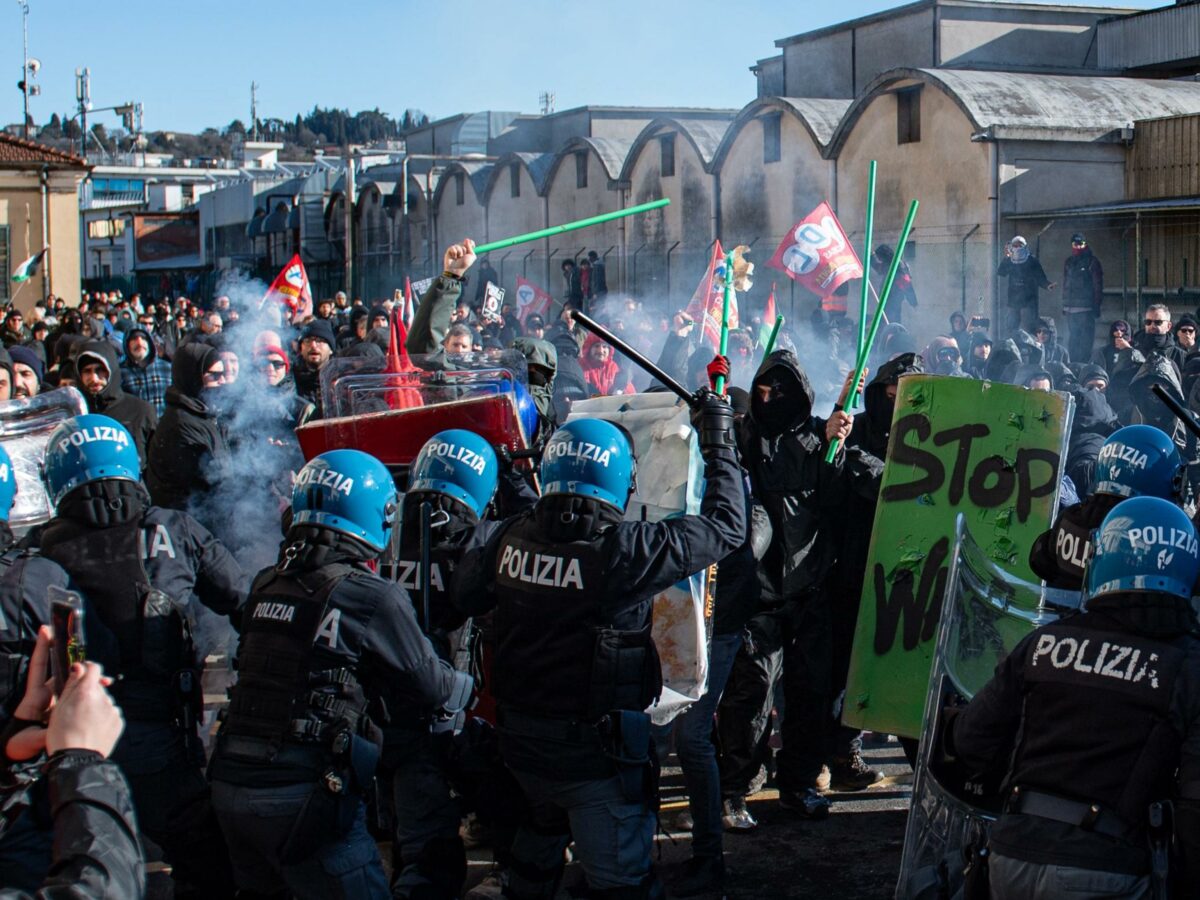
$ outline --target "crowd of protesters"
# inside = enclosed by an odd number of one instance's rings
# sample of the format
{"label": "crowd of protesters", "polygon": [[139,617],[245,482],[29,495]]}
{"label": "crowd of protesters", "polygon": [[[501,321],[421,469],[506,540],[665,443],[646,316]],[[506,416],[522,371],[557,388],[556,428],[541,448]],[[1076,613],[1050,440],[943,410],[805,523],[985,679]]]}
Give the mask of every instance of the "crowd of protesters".
{"label": "crowd of protesters", "polygon": [[[115,419],[132,437],[146,500],[105,495],[112,511],[132,501],[135,515],[183,543],[197,558],[194,590],[210,615],[234,615],[250,582],[223,545],[240,548],[221,492],[246,491],[231,460],[248,444],[281,498],[302,462],[293,429],[332,413],[322,374],[333,359],[382,359],[401,342],[429,368],[455,366],[457,358],[509,349],[522,354],[539,421],[534,443],[542,447],[580,399],[661,389],[647,373],[574,321],[573,311],[585,311],[692,391],[725,380],[736,426],[736,459],[745,473],[745,524],[736,549],[720,561],[706,697],[654,737],[660,753],[673,745],[684,771],[690,809],[676,824],[693,832],[693,857],[668,886],[685,897],[719,888],[725,876],[722,834],[758,828],[747,799],[773,778],[782,808],[806,820],[827,818],[836,792],[863,791],[883,779],[862,755],[862,734],[839,724],[834,711],[845,684],[870,535],[847,523],[871,522],[884,463],[898,379],[921,372],[1072,393],[1077,403],[1063,470],[1063,506],[1089,495],[1100,446],[1124,424],[1150,423],[1169,435],[1186,461],[1200,461],[1200,447],[1150,390],[1160,384],[1185,406],[1200,412],[1200,353],[1195,316],[1152,303],[1141,322],[1114,321],[1099,347],[1092,341],[1103,278],[1080,234],[1064,272],[1069,343],[1062,342],[1054,319],[1039,314],[1038,292],[1053,287],[1021,238],[1012,240],[998,274],[1008,279],[1009,299],[1000,329],[985,317],[955,312],[942,333],[916,336],[896,318],[880,331],[870,359],[862,413],[819,413],[847,395],[859,330],[843,303],[814,304],[809,320],[783,328],[770,355],[762,347],[770,326],[746,308],[724,355],[715,355],[694,312],[654,306],[609,290],[602,258],[563,262],[561,298],[547,310],[522,316],[512,303],[488,310],[483,290],[489,267],[464,243],[447,250],[445,274],[435,280],[407,324],[402,300],[363,302],[338,292],[292,323],[267,324],[251,309],[221,294],[208,303],[101,292],[75,306],[51,295],[25,315],[10,307],[0,328],[0,401],[31,398],[54,388],[76,387],[91,412]],[[234,883],[206,797],[193,747],[167,787],[147,761],[156,750],[116,756],[132,784],[145,844],[173,866],[181,891],[221,897]],[[497,822],[464,821],[460,839],[454,813],[451,841],[493,840],[511,897],[540,878]],[[617,897],[658,896],[647,858],[616,874],[584,868]],[[0,838],[0,864],[18,886],[32,891],[45,875],[37,854],[7,858]],[[463,882],[439,885],[432,875],[410,893],[399,874],[409,862],[395,855],[394,896],[458,897]],[[61,549],[56,559],[78,584],[103,581],[86,560],[79,575]],[[43,534],[48,548],[63,532],[73,506],[65,503]],[[917,287],[906,269],[898,309],[917,307]],[[255,385],[251,419],[233,385]],[[81,743],[107,757],[116,738]],[[499,884],[478,886],[468,897],[498,896]],[[184,519],[153,519],[154,510],[188,511]],[[112,730],[107,711],[96,706],[98,728]],[[9,718],[23,698],[10,682]],[[826,446],[840,444],[832,466],[824,462]],[[188,819],[179,803],[207,810]],[[28,652],[45,653],[45,635]],[[81,669],[76,680],[99,677]],[[428,874],[428,860],[411,865]]]}

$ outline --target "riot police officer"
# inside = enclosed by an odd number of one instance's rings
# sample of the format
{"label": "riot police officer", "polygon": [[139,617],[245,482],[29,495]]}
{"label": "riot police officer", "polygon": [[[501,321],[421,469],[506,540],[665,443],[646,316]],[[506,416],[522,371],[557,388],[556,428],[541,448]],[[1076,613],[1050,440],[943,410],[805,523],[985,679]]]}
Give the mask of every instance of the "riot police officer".
{"label": "riot police officer", "polygon": [[107,416],[90,414],[65,420],[50,434],[42,475],[56,514],[39,534],[41,554],[60,565],[87,598],[89,650],[95,631],[108,634],[112,652],[90,652],[116,680],[110,689],[128,724],[112,757],[129,779],[141,832],[158,846],[172,866],[177,896],[194,887],[204,897],[228,896],[233,890],[228,855],[209,802],[197,727],[201,712],[200,672],[203,662],[191,635],[199,603],[218,615],[233,615],[245,600],[246,576],[225,547],[185,512],[153,506],[141,481],[136,445],[125,427]]}
{"label": "riot police officer", "polygon": [[532,510],[504,522],[482,551],[467,554],[460,565],[456,600],[474,614],[496,606],[497,650],[493,672],[503,758],[521,784],[531,808],[531,822],[517,833],[505,890],[510,898],[553,898],[570,834],[594,898],[647,898],[661,895],[649,858],[655,824],[657,779],[647,709],[661,692],[661,668],[650,630],[654,594],[727,556],[742,544],[747,526],[743,492],[732,436],[732,412],[726,401],[709,394],[699,400],[696,418],[705,465],[705,491],[700,514],[655,522],[625,522],[622,515],[635,485],[635,461],[627,432],[611,422],[580,418],[559,428],[547,442],[540,470],[543,495]]}
{"label": "riot police officer", "polygon": [[1107,438],[1098,454],[1091,494],[1082,502],[1062,508],[1051,528],[1036,538],[1030,553],[1030,566],[1051,587],[1077,591],[1082,588],[1086,564],[1091,551],[1091,535],[1113,508],[1125,499],[1138,496],[1150,496],[1173,501],[1178,498],[1182,484],[1183,461],[1173,440],[1160,429],[1151,425],[1138,424],[1120,428]]}
{"label": "riot police officer", "polygon": [[1116,505],[1099,527],[1085,581],[1084,612],[1037,629],[1019,643],[997,669],[995,676],[949,724],[945,749],[979,774],[1005,773],[1006,809],[991,830],[989,870],[992,900],[1040,900],[1065,896],[1148,897],[1165,875],[1170,805],[1174,801],[1178,868],[1172,874],[1182,897],[1200,893],[1200,639],[1190,597],[1200,568],[1197,532],[1181,509],[1156,497],[1135,497]]}
{"label": "riot police officer", "polygon": [[[17,488],[12,462],[6,451],[0,446],[0,729],[9,722],[22,698],[30,657],[36,643],[39,626],[50,622],[48,589],[53,586],[67,588],[68,576],[56,563],[15,546],[13,535],[8,523]],[[3,823],[0,827],[0,883],[32,892],[40,885],[50,864],[51,832],[36,826],[28,808],[29,788],[38,776],[42,762],[39,758],[31,764],[11,767],[0,800]]]}
{"label": "riot police officer", "polygon": [[391,475],[382,463],[359,450],[332,450],[313,459],[298,473],[292,499],[292,521],[277,563],[256,575],[242,623],[236,664],[239,673],[211,766],[214,804],[228,839],[239,888],[269,895],[286,890],[300,898],[389,896],[377,849],[366,828],[364,794],[372,786],[379,749],[378,732],[366,711],[384,687],[425,711],[460,708],[470,691],[470,680],[439,659],[422,635],[406,592],[367,569],[388,545],[397,509],[397,494]]}
{"label": "riot police officer", "polygon": [[[409,488],[402,500],[396,579],[414,601],[418,617],[439,655],[449,663],[472,658],[473,626],[449,600],[456,563],[467,549],[482,546],[497,523],[484,518],[497,491],[498,461],[491,444],[473,432],[456,429],[437,433],[423,447],[411,468]],[[460,894],[466,871],[465,849],[459,831],[462,810],[452,793],[445,766],[454,723],[431,721],[430,708],[385,688],[382,697],[383,752],[380,765],[381,780],[389,784],[394,820],[393,861],[393,896],[401,897],[455,898]],[[423,555],[423,516],[428,515],[428,560]]]}

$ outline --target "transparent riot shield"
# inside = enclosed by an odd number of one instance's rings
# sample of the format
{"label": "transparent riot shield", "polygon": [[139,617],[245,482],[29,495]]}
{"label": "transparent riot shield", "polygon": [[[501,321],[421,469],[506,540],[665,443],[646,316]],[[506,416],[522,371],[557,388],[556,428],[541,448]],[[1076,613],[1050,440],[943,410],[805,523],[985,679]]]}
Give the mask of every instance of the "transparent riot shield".
{"label": "transparent riot shield", "polygon": [[961,884],[965,849],[982,839],[1001,810],[1000,777],[985,779],[948,760],[941,749],[946,707],[964,704],[991,678],[998,663],[1030,631],[1078,607],[1081,595],[1022,580],[1001,569],[974,541],[961,513],[956,519],[956,540],[944,597],[924,715],[924,721],[896,896],[902,900],[951,897]]}
{"label": "transparent riot shield", "polygon": [[50,434],[64,419],[87,413],[86,401],[76,389],[68,387],[45,392],[33,397],[0,402],[0,440],[13,463],[18,489],[9,521],[15,535],[20,538],[31,528],[50,520],[53,510],[41,479],[41,466]]}
{"label": "transparent riot shield", "polygon": [[[582,417],[600,418],[619,423],[632,434],[637,462],[637,491],[628,503],[625,516],[627,521],[657,521],[681,515],[698,513],[704,484],[702,458],[688,407],[671,393],[606,396],[574,403],[567,421]],[[652,633],[661,659],[664,690],[658,703],[648,711],[656,725],[666,725],[703,695],[707,685],[709,632],[711,625],[711,591],[706,572],[701,572],[655,596]]]}
{"label": "transparent riot shield", "polygon": [[512,451],[527,449],[532,432],[525,386],[527,367],[524,357],[515,351],[454,355],[451,369],[444,356],[412,357],[412,366],[403,371],[389,371],[385,359],[332,359],[321,373],[325,419],[299,427],[297,434],[306,460],[330,449],[352,448],[371,453],[387,465],[403,488],[405,472],[427,440],[440,431],[457,428],[474,431],[496,446],[505,445]]}

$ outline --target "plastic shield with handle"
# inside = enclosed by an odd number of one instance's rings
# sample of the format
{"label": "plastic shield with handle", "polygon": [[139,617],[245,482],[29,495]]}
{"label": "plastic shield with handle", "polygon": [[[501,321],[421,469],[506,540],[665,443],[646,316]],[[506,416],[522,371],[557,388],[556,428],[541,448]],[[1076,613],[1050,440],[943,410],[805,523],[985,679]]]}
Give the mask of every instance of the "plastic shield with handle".
{"label": "plastic shield with handle", "polygon": [[33,397],[0,402],[0,440],[13,462],[17,485],[17,491],[9,522],[15,535],[20,537],[31,528],[49,520],[54,511],[42,482],[40,469],[50,434],[63,420],[88,413],[85,400],[75,388],[60,388]]}
{"label": "plastic shield with handle", "polygon": [[957,519],[955,548],[946,585],[924,715],[924,721],[896,897],[909,900],[954,896],[961,886],[972,847],[982,846],[990,826],[1001,810],[1000,778],[984,779],[946,758],[941,749],[946,707],[964,704],[990,679],[997,665],[1027,633],[1080,606],[1080,593],[1053,589],[1017,578],[996,564],[975,542],[961,513]]}

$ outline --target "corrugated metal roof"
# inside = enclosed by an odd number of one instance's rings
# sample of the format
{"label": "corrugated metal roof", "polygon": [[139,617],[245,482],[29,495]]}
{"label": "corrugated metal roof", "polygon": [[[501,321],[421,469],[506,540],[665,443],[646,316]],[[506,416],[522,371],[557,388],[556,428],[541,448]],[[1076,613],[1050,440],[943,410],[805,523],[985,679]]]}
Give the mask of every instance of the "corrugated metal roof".
{"label": "corrugated metal roof", "polygon": [[966,70],[897,68],[879,75],[844,113],[826,155],[834,155],[861,114],[873,100],[895,88],[899,82],[913,81],[939,87],[961,108],[977,131],[1002,139],[1094,141],[1103,138],[1138,119],[1200,112],[1200,83],[1113,77],[1083,77]]}
{"label": "corrugated metal roof", "polygon": [[1028,220],[1093,216],[1093,217],[1127,215],[1143,212],[1162,212],[1191,211],[1200,209],[1200,197],[1175,198],[1114,202],[1088,206],[1072,207],[1009,215],[1008,218]]}
{"label": "corrugated metal roof", "polygon": [[1117,70],[1166,65],[1200,57],[1200,6],[1193,4],[1182,4],[1138,13],[1134,15],[1100,22],[1097,29],[1097,60],[1101,68]]}

